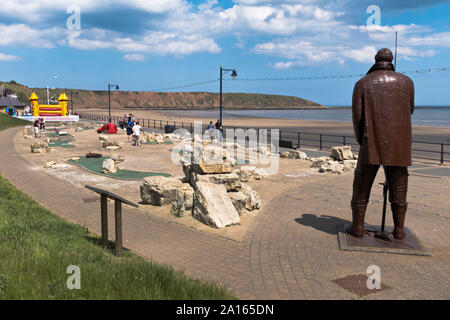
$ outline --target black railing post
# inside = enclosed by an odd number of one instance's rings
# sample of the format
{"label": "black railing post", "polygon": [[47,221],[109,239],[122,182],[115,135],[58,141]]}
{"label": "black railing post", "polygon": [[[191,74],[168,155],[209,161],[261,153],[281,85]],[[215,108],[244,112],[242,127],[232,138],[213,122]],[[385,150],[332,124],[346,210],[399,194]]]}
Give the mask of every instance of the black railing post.
{"label": "black railing post", "polygon": [[343,144],[345,147],[346,143],[346,136],[343,136]]}
{"label": "black railing post", "polygon": [[320,134],[320,150],[322,150],[322,134]]}
{"label": "black railing post", "polygon": [[300,148],[300,132],[298,132],[297,135],[297,148]]}
{"label": "black railing post", "polygon": [[442,165],[444,162],[444,144],[441,144],[441,149],[440,156],[441,154],[440,159],[440,164]]}

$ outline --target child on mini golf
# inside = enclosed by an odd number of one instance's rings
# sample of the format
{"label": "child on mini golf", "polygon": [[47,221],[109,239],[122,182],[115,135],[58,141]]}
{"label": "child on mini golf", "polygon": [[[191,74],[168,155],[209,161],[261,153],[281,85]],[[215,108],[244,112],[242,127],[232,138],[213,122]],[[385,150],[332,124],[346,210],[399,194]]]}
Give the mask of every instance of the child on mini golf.
{"label": "child on mini golf", "polygon": [[140,127],[139,122],[138,120],[132,128],[133,134],[134,146],[139,146],[141,145],[140,141],[140,137],[141,125]]}

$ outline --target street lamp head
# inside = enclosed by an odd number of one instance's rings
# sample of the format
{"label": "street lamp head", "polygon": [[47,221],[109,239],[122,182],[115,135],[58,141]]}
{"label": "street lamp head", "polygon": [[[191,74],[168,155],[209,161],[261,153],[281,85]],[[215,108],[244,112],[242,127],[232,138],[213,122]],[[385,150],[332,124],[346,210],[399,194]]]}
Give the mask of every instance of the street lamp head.
{"label": "street lamp head", "polygon": [[115,88],[117,92],[119,89],[119,85],[116,85],[116,88]]}
{"label": "street lamp head", "polygon": [[233,80],[236,79],[237,75],[237,72],[234,68],[232,71],[231,77]]}

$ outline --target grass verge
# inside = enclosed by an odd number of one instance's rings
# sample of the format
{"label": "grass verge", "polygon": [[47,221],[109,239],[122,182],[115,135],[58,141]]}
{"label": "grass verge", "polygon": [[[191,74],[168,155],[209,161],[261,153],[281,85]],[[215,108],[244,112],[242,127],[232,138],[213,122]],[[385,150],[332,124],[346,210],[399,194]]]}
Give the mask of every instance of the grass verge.
{"label": "grass verge", "polygon": [[0,113],[0,131],[10,128],[20,126],[31,125],[33,124],[29,121],[24,120],[15,118],[4,114],[2,113]]}

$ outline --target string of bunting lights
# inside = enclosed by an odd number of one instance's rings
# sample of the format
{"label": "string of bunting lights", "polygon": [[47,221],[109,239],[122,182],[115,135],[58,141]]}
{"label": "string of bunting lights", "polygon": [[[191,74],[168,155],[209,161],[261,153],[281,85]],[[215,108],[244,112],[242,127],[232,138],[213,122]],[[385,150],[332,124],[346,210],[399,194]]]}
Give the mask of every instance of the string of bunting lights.
{"label": "string of bunting lights", "polygon": [[[361,74],[340,75],[322,76],[315,76],[293,77],[286,77],[276,78],[278,77],[270,78],[238,78],[234,79],[228,78],[223,79],[223,81],[284,81],[315,80],[338,79],[352,78],[357,77],[364,77],[365,73]],[[419,74],[428,73],[443,72],[450,71],[450,67],[441,67],[437,68],[420,69],[405,71],[399,71],[399,73],[406,74]],[[205,81],[188,84],[180,86],[159,89],[149,90],[153,92],[162,91],[166,91],[185,88],[207,84],[217,82],[221,79],[214,79]]]}

